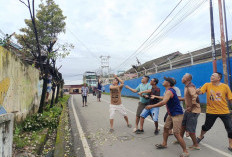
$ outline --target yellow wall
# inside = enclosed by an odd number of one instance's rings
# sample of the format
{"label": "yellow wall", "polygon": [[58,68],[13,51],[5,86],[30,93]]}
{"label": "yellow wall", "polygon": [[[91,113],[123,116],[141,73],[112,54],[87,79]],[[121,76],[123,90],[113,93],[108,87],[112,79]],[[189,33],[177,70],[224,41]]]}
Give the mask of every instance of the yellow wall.
{"label": "yellow wall", "polygon": [[7,111],[8,112],[13,112],[18,111],[16,115],[17,115],[17,119],[20,120],[21,118],[25,118],[28,113],[32,111],[33,112],[37,111],[39,104],[41,94],[42,86],[42,82],[39,81],[39,71],[31,66],[23,62],[13,53],[7,50],[0,46],[0,105],[4,106],[4,107]]}

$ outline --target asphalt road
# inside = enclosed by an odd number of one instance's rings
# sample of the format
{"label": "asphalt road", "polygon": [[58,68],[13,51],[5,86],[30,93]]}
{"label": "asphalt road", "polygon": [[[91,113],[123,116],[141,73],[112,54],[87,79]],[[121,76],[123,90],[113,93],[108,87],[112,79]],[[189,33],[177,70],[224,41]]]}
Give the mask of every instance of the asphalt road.
{"label": "asphalt road", "polygon": [[[161,130],[159,135],[154,135],[154,124],[150,117],[147,118],[144,125],[144,134],[138,135],[132,132],[135,125],[135,114],[139,100],[137,99],[123,97],[122,102],[126,108],[130,123],[134,126],[131,128],[127,127],[123,117],[118,113],[116,114],[114,124],[115,132],[111,134],[109,131],[109,103],[110,97],[107,95],[102,95],[102,102],[97,102],[97,98],[89,94],[87,107],[82,107],[82,102],[81,95],[73,95],[69,106],[70,112],[70,116],[74,138],[73,140],[74,148],[77,157],[149,157],[172,157],[179,156],[182,151],[180,146],[172,143],[175,139],[174,136],[170,136],[168,140],[168,148],[163,150],[156,150],[154,144],[162,143],[163,124],[164,126],[163,118],[166,112],[166,107],[160,108],[159,121]],[[200,145],[201,150],[189,150],[191,157],[232,157],[232,153],[227,150],[228,143],[227,134],[223,124],[220,119],[218,119],[212,129],[206,134],[204,139]],[[206,116],[202,114],[198,118],[197,135],[200,133],[201,126],[204,122]],[[187,146],[191,146],[192,143],[190,139],[186,138],[185,139]]]}

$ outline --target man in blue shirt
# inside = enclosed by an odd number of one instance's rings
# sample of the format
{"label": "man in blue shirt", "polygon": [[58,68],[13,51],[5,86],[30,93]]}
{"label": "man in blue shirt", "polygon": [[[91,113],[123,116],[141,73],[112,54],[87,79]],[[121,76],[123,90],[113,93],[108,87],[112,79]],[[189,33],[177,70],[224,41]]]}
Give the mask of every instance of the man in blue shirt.
{"label": "man in blue shirt", "polygon": [[183,138],[180,133],[181,132],[183,116],[183,111],[178,97],[175,90],[173,88],[175,84],[175,80],[172,78],[168,77],[164,77],[163,87],[164,86],[166,90],[163,100],[161,102],[151,105],[146,106],[146,109],[150,109],[156,107],[160,107],[166,104],[167,109],[168,113],[168,116],[165,122],[164,128],[163,139],[163,143],[161,144],[156,144],[157,149],[162,149],[167,148],[167,142],[169,134],[169,130],[173,128],[173,131],[176,138],[183,150],[183,153],[179,156],[182,157],[188,157],[189,155],[188,151],[187,151],[185,142],[183,139]]}
{"label": "man in blue shirt", "polygon": [[[140,102],[139,102],[136,114],[136,121],[134,133],[135,132],[141,131],[138,128],[139,121],[140,119],[140,115],[145,107],[149,104],[149,98],[145,98],[144,95],[148,95],[148,93],[144,93],[140,95]],[[135,93],[144,91],[148,90],[152,88],[150,84],[148,82],[150,78],[149,76],[144,76],[141,81],[141,83],[136,87],[138,88],[134,89],[128,86],[124,86],[128,89]]]}

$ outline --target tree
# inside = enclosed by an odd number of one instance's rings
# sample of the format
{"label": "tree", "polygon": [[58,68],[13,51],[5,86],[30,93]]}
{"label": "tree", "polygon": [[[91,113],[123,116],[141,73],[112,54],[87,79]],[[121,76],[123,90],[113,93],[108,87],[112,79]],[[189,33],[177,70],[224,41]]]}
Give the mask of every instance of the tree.
{"label": "tree", "polygon": [[[34,4],[34,0],[32,0],[32,4],[30,4],[30,0],[27,0],[27,3],[21,0],[18,0],[27,6],[29,10],[30,16],[31,14],[31,19],[26,19],[25,21],[27,28],[22,28],[19,30],[23,33],[16,35],[18,42],[23,48],[26,54],[29,58],[33,60],[35,66],[39,68],[41,72],[41,77],[43,80],[43,86],[40,104],[39,113],[43,112],[43,108],[46,94],[48,78],[48,73],[52,73],[56,69],[55,65],[57,57],[64,57],[68,55],[70,50],[74,47],[70,44],[61,44],[57,43],[58,35],[61,33],[65,33],[65,25],[66,25],[65,21],[66,17],[63,15],[62,11],[56,3],[52,0],[46,0],[46,3],[42,2],[39,6],[35,17]],[[32,10],[31,8],[32,5]]]}

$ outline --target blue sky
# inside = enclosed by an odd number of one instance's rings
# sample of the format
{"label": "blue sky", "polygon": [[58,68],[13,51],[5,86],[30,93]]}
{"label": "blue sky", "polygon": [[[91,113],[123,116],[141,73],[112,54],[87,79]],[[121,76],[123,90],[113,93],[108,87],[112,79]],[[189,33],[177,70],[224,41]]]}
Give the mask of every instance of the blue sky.
{"label": "blue sky", "polygon": [[[58,65],[62,65],[61,71],[65,79],[66,83],[70,84],[75,83],[81,83],[82,76],[72,76],[74,75],[81,74],[88,70],[98,70],[100,66],[99,56],[103,55],[110,55],[110,67],[116,71],[129,69],[131,65],[136,63],[136,57],[143,63],[149,60],[177,51],[184,53],[210,45],[209,5],[208,0],[198,9],[175,27],[162,38],[159,37],[154,43],[152,48],[146,49],[139,54],[129,59],[124,65],[116,69],[125,59],[136,51],[136,50],[158,26],[180,0],[128,0],[54,0],[60,7],[67,18],[66,22],[67,26],[66,34],[60,34],[59,43],[69,42],[74,44],[75,48],[70,55],[65,59],[58,61]],[[2,1],[0,3],[0,16],[1,22],[0,29],[6,33],[10,34],[14,32],[18,33],[20,28],[24,26],[24,19],[29,17],[28,10],[17,0]],[[174,15],[187,3],[186,10],[174,18],[174,22],[166,27],[168,29],[175,25],[175,20],[179,18],[185,13],[191,10],[194,5],[205,0],[182,0],[180,5],[173,14]],[[213,0],[214,4],[214,9],[216,42],[220,42],[220,33],[217,0]],[[232,3],[228,0],[226,0],[227,6],[227,11],[229,34],[230,40],[232,36]],[[172,16],[166,21],[170,21],[174,16]],[[35,1],[37,5],[41,1]]]}

